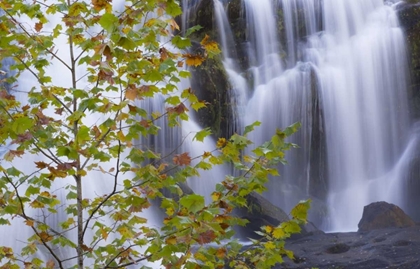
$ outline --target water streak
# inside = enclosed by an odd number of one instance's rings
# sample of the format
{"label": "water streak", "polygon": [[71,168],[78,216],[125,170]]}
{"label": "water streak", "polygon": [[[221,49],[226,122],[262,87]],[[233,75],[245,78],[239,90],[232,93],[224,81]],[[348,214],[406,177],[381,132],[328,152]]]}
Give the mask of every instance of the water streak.
{"label": "water streak", "polygon": [[[406,51],[403,33],[399,27],[396,14],[392,6],[384,4],[382,0],[278,0],[275,11],[271,1],[244,1],[244,9],[247,31],[247,38],[243,45],[247,46],[248,70],[230,69],[231,82],[235,84],[235,78],[246,73],[252,73],[252,81],[248,81],[247,85],[252,85],[250,91],[243,91],[243,86],[236,84],[234,89],[242,89],[236,94],[248,100],[242,121],[246,124],[259,120],[263,122],[262,128],[251,138],[258,143],[267,139],[277,128],[282,128],[297,121],[302,122],[302,128],[292,140],[302,147],[287,156],[289,164],[281,168],[282,179],[274,179],[270,182],[267,197],[287,211],[298,199],[311,197],[327,207],[314,209],[320,211],[325,210],[329,220],[322,228],[338,230],[355,230],[364,206],[370,202],[383,199],[399,201],[403,193],[395,191],[389,196],[389,188],[401,172],[395,172],[408,140],[409,122],[407,95],[407,72]],[[229,34],[227,23],[220,19],[218,23],[224,48]],[[216,18],[225,16],[216,1]],[[231,55],[226,53],[224,58],[234,62]]]}

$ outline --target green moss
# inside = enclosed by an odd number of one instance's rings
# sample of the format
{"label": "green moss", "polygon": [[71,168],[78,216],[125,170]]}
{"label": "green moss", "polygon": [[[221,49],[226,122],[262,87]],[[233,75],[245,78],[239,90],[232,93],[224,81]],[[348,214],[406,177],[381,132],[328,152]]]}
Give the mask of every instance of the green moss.
{"label": "green moss", "polygon": [[229,104],[229,92],[231,88],[229,81],[222,62],[221,56],[220,55],[211,59],[207,59],[202,65],[192,69],[193,78],[192,81],[193,89],[200,100],[204,100],[207,104],[207,108],[200,109],[197,113],[197,121],[203,126],[211,128],[213,134],[217,137],[223,136],[227,138],[228,132],[229,120],[231,116],[231,110]]}

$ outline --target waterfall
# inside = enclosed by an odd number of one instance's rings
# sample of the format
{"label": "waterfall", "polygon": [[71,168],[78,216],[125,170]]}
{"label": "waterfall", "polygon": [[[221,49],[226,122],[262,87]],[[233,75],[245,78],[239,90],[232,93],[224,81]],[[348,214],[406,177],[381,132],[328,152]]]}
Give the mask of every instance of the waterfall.
{"label": "waterfall", "polygon": [[[236,38],[236,49],[245,48],[247,62],[242,69],[229,63],[238,61],[231,52],[224,54],[224,63],[239,99],[243,100],[246,111],[240,115],[240,121],[248,124],[259,119],[263,126],[253,134],[252,139],[257,143],[267,140],[277,128],[283,128],[297,121],[302,122],[302,129],[291,139],[301,147],[287,154],[288,165],[280,168],[281,178],[274,178],[270,181],[266,195],[272,202],[288,211],[301,198],[313,198],[314,216],[321,215],[323,220],[316,223],[329,230],[356,230],[364,206],[373,201],[386,200],[402,205],[403,192],[394,186],[401,174],[400,163],[408,144],[410,123],[408,112],[407,92],[408,68],[403,32],[398,25],[398,19],[392,5],[381,0],[295,0],[261,1],[243,0],[242,13],[245,18],[246,37],[243,41]],[[226,9],[236,1],[222,7],[222,2],[215,0],[215,15],[223,51],[228,51],[233,45],[228,43],[232,32],[239,29],[230,29],[225,21]],[[242,79],[248,83],[234,85]],[[249,89],[241,85],[250,85]]]}

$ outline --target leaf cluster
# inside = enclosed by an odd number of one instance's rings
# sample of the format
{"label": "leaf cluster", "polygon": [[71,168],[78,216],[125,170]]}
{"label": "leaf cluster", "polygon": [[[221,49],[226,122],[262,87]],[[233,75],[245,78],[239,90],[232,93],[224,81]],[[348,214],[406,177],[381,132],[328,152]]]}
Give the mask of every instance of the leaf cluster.
{"label": "leaf cluster", "polygon": [[[247,223],[232,214],[234,208],[246,206],[246,197],[251,191],[263,192],[269,177],[278,175],[275,165],[285,162],[283,153],[293,147],[284,140],[298,129],[298,124],[278,131],[269,142],[255,148],[247,136],[259,123],[247,126],[243,135],[235,134],[230,139],[219,138],[213,151],[196,156],[177,150],[165,154],[150,145],[149,141],[164,135],[162,129],[169,127],[175,129],[189,118],[189,111],[205,107],[205,102],[197,98],[191,88],[179,89],[180,82],[190,76],[185,66],[197,65],[220,52],[216,43],[205,36],[200,44],[206,53],[200,54],[185,51],[191,44],[188,37],[174,34],[179,28],[174,17],[181,15],[181,7],[173,0],[126,1],[123,8],[119,8],[109,0],[75,1],[68,0],[46,1],[26,1],[2,0],[0,6],[0,58],[13,58],[16,75],[8,78],[7,82],[16,86],[10,91],[0,87],[0,146],[8,149],[0,164],[0,225],[11,225],[12,220],[22,223],[32,232],[21,250],[0,247],[1,268],[120,268],[144,262],[157,262],[168,268],[223,268],[227,260],[234,268],[266,268],[281,261],[282,255],[291,255],[284,247],[284,239],[299,230],[299,225],[305,221],[308,202],[301,203],[292,211],[293,219],[277,227],[263,228],[263,240],[252,242],[252,247],[245,249],[233,239],[235,226]],[[220,165],[233,165],[239,174],[221,179],[209,201],[197,194],[185,193],[181,187],[186,181]],[[146,216],[151,207],[156,210],[156,200],[165,216],[158,228]],[[92,180],[100,175],[104,188],[93,195],[86,195]],[[211,134],[208,128],[195,133],[194,140],[201,142]],[[154,111],[146,109],[146,104],[163,99],[162,106]],[[33,86],[16,84],[19,78],[31,76]],[[36,257],[43,250],[51,257],[47,262]],[[52,225],[49,219],[61,215],[59,225]],[[59,66],[64,73],[55,78],[53,70]],[[66,256],[56,249],[65,249],[74,254]],[[192,27],[189,34],[200,27]],[[166,189],[173,195],[165,195]]]}

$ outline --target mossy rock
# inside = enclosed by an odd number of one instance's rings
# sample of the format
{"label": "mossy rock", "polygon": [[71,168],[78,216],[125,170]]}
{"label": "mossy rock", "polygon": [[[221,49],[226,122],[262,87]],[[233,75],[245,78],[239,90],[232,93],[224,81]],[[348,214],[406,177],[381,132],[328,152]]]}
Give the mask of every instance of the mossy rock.
{"label": "mossy rock", "polygon": [[228,137],[230,134],[228,130],[231,116],[232,115],[229,103],[229,92],[231,88],[228,77],[226,73],[220,56],[206,60],[202,65],[191,69],[192,75],[192,87],[199,100],[203,100],[207,103],[206,107],[199,110],[196,115],[198,122],[203,126],[211,128],[213,134],[217,137]]}
{"label": "mossy rock", "polygon": [[420,3],[416,4],[401,4],[399,8],[398,12],[400,23],[405,32],[409,51],[409,57],[410,71],[412,82],[409,89],[409,100],[411,100],[411,108],[412,114],[414,118],[419,119],[420,117]]}
{"label": "mossy rock", "polygon": [[190,26],[194,26],[198,25],[202,27],[201,29],[193,33],[190,37],[193,40],[199,41],[203,38],[205,34],[209,35],[213,39],[217,38],[215,31],[215,26],[214,4],[213,0],[201,0],[196,4],[189,7],[189,18],[187,18],[187,24]]}

